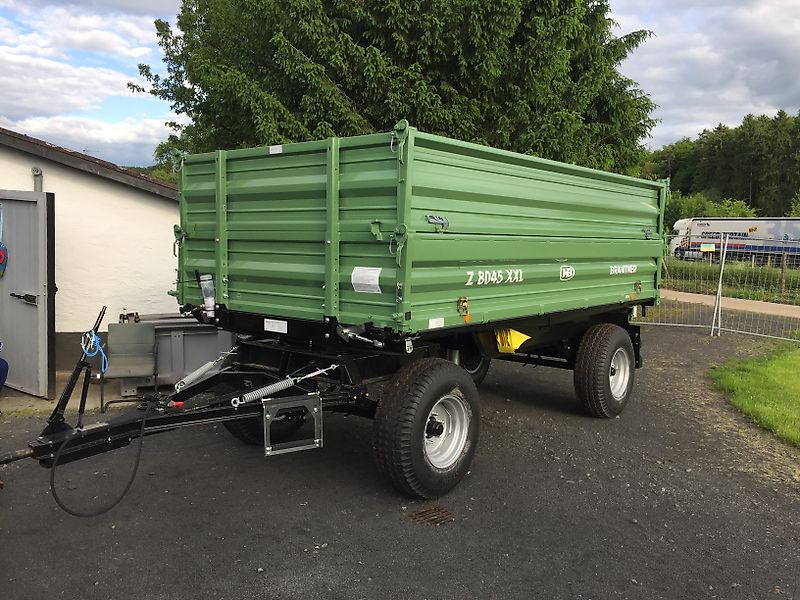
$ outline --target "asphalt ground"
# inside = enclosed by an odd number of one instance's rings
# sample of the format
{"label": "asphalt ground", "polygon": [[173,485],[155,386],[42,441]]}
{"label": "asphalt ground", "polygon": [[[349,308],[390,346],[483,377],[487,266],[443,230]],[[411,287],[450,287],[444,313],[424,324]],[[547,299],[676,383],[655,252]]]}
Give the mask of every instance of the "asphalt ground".
{"label": "asphalt ground", "polygon": [[[109,513],[93,519],[73,518],[56,507],[48,489],[48,471],[27,460],[0,469],[6,488],[0,492],[0,598],[7,600],[41,598],[126,599],[271,598],[533,598],[730,599],[800,598],[800,450],[783,444],[743,419],[705,379],[708,367],[730,356],[756,351],[761,343],[731,335],[713,340],[701,332],[651,326],[643,332],[645,367],[638,371],[634,397],[621,419],[595,420],[581,414],[574,396],[570,372],[495,363],[481,389],[483,408],[481,439],[471,473],[439,503],[455,519],[438,526],[418,524],[408,516],[429,505],[399,497],[379,476],[370,455],[371,422],[334,415],[325,421],[325,448],[264,460],[258,448],[242,445],[218,427],[193,428],[145,439],[140,474],[127,497]],[[134,458],[135,447],[58,468],[58,487],[70,505],[96,506],[109,500],[122,489]],[[22,447],[42,428],[40,417],[0,417],[0,451]]]}

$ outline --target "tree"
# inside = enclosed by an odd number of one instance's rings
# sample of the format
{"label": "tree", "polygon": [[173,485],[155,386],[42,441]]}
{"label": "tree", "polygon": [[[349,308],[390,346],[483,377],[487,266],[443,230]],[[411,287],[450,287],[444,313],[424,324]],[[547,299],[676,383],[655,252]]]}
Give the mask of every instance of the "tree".
{"label": "tree", "polygon": [[786,214],[787,217],[800,217],[800,190],[795,195],[788,210]]}
{"label": "tree", "polygon": [[768,158],[765,162],[761,175],[761,187],[762,191],[758,205],[764,214],[771,215],[783,215],[788,209],[797,188],[793,181],[793,174],[797,169],[797,157],[793,155],[793,141],[794,119],[781,109],[776,116],[768,124],[769,137],[765,141],[765,153]]}
{"label": "tree", "polygon": [[755,217],[757,212],[743,200],[727,199],[718,202],[711,199],[703,193],[696,193],[688,195],[684,195],[678,191],[674,191],[665,212],[665,222],[671,227],[678,219],[701,217]]}
{"label": "tree", "polygon": [[700,193],[710,201],[719,202],[726,198],[740,198],[761,216],[779,216],[786,213],[793,199],[800,191],[800,116],[792,116],[781,110],[774,117],[747,115],[739,126],[734,128],[720,125],[712,130],[704,130],[696,140],[685,139],[645,155],[640,162],[640,172],[643,176],[658,177],[672,176],[671,188],[687,197]]}
{"label": "tree", "polygon": [[623,172],[638,161],[642,141],[654,126],[651,101],[634,82],[620,74],[617,67],[650,33],[642,30],[615,38],[607,0],[336,0],[183,0],[175,32],[164,20],[155,23],[167,73],[159,75],[149,65],[140,65],[140,73],[149,84],[149,93],[170,102],[174,111],[191,119],[168,143],[193,152],[389,130],[402,117],[426,131],[554,159]]}
{"label": "tree", "polygon": [[671,190],[687,194],[691,193],[697,165],[697,144],[688,138],[682,138],[681,140],[663,147],[645,158],[645,162],[642,166],[641,175],[648,178],[671,178]]}

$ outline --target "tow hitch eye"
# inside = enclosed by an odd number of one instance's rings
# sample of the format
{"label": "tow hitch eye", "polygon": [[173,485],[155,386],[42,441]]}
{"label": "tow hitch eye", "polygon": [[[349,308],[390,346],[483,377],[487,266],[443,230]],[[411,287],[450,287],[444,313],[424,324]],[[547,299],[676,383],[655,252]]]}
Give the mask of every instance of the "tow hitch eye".
{"label": "tow hitch eye", "polygon": [[426,438],[429,438],[441,436],[444,432],[444,424],[436,420],[432,415],[427,423],[426,432]]}

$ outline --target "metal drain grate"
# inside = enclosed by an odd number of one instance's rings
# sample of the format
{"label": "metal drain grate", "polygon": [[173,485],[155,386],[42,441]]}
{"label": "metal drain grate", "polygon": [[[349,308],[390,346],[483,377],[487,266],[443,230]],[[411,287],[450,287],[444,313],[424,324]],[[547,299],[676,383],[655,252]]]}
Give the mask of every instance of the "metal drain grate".
{"label": "metal drain grate", "polygon": [[455,517],[451,511],[437,504],[431,506],[425,507],[408,515],[410,519],[420,524],[433,525],[437,526],[446,523],[454,521]]}

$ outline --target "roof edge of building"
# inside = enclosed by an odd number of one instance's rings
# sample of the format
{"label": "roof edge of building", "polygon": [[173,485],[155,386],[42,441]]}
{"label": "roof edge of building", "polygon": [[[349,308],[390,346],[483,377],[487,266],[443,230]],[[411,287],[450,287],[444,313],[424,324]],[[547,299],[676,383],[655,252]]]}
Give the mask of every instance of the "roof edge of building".
{"label": "roof edge of building", "polygon": [[177,186],[140,174],[134,173],[113,163],[61,147],[33,137],[0,127],[0,145],[19,150],[72,168],[126,185],[172,200],[177,201],[179,194]]}

